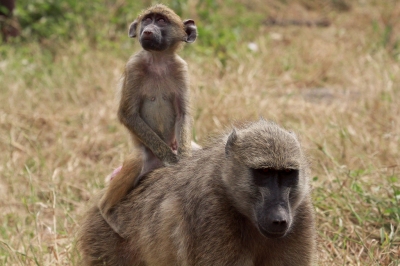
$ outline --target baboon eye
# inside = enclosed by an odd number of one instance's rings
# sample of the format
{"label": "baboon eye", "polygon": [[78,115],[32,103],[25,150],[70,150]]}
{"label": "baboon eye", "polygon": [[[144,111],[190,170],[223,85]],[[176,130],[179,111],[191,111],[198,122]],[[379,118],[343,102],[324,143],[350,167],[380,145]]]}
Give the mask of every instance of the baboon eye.
{"label": "baboon eye", "polygon": [[157,22],[162,25],[165,25],[167,23],[166,19],[162,18],[157,19]]}
{"label": "baboon eye", "polygon": [[151,22],[152,19],[149,17],[148,17],[143,20],[146,22]]}
{"label": "baboon eye", "polygon": [[254,171],[264,176],[268,174],[271,174],[273,171],[273,169],[269,168],[257,168],[259,169],[254,169]]}
{"label": "baboon eye", "polygon": [[292,169],[284,169],[282,170],[285,175],[290,175],[296,172],[296,170]]}

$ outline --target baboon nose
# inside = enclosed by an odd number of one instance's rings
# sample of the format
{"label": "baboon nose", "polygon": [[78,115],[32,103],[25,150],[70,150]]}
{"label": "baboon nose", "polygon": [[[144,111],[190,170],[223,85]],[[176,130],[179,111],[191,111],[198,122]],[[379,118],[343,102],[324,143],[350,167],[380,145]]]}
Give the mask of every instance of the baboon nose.
{"label": "baboon nose", "polygon": [[287,230],[288,226],[288,223],[286,219],[274,219],[270,225],[270,229],[271,233],[276,233],[278,234],[283,233]]}
{"label": "baboon nose", "polygon": [[272,222],[273,226],[276,228],[281,228],[285,229],[287,224],[287,221],[284,219],[278,219],[273,221]]}
{"label": "baboon nose", "polygon": [[152,32],[150,31],[144,31],[143,34],[148,36],[152,34]]}
{"label": "baboon nose", "polygon": [[290,221],[289,220],[288,214],[285,208],[278,206],[277,208],[272,211],[267,220],[268,220],[268,224],[269,230],[271,233],[275,233],[280,234],[278,233],[283,233],[288,229]]}

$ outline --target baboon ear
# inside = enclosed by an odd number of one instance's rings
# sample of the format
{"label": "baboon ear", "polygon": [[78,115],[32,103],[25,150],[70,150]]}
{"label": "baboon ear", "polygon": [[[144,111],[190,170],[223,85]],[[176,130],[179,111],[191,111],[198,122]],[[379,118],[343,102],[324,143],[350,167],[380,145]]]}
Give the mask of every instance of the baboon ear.
{"label": "baboon ear", "polygon": [[236,141],[237,139],[237,134],[235,129],[235,127],[229,136],[226,143],[225,150],[225,156],[228,157],[230,156],[231,151],[232,147]]}
{"label": "baboon ear", "polygon": [[288,133],[293,136],[297,141],[298,139],[298,138],[297,134],[293,131],[290,131],[289,129]]}
{"label": "baboon ear", "polygon": [[129,33],[128,33],[130,38],[132,38],[136,37],[136,31],[138,23],[138,22],[136,19],[134,22],[133,21],[129,27]]}
{"label": "baboon ear", "polygon": [[185,40],[184,41],[188,43],[191,43],[195,41],[197,37],[197,28],[194,21],[190,19],[183,21],[184,27],[184,29],[187,35]]}

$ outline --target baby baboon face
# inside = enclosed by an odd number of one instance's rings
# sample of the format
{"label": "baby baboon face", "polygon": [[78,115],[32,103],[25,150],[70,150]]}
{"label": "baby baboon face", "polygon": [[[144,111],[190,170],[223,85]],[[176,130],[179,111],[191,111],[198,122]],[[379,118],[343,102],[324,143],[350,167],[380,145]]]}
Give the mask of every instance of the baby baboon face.
{"label": "baby baboon face", "polygon": [[[303,169],[304,161],[299,144],[295,135],[272,124],[263,122],[254,124],[247,130],[241,130],[238,134],[234,130],[228,138],[225,149],[228,159],[233,161],[234,174],[226,177],[233,194],[240,195],[234,197],[239,210],[250,219],[264,236],[271,238],[283,237],[290,231],[293,221],[293,217],[295,210],[307,191],[306,180]],[[256,130],[252,127],[262,127]]]}
{"label": "baby baboon face", "polygon": [[194,42],[197,37],[197,29],[194,21],[190,19],[188,20],[182,21],[178,15],[162,4],[158,4],[146,10],[130,25],[129,32],[129,36],[133,38],[137,36],[138,33],[139,40],[143,48],[148,51],[164,51],[173,47],[177,48],[177,44],[183,41],[189,43]]}
{"label": "baby baboon face", "polygon": [[143,48],[147,50],[162,51],[166,49],[170,44],[168,40],[167,36],[170,35],[168,31],[171,26],[169,21],[166,17],[161,14],[152,13],[144,17],[141,24],[140,32],[140,36],[139,40]]}

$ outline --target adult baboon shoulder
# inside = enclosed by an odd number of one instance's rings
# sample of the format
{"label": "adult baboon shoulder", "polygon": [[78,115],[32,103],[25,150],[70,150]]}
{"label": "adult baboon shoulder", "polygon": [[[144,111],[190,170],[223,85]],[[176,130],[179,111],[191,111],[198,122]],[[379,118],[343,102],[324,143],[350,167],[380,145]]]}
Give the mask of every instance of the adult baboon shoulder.
{"label": "adult baboon shoulder", "polygon": [[[235,130],[207,147],[195,152],[191,158],[185,158],[175,165],[155,170],[144,177],[139,183],[113,210],[112,217],[120,227],[120,235],[113,231],[100,214],[96,206],[91,208],[84,219],[80,233],[80,248],[86,265],[260,265],[312,265],[315,249],[315,232],[313,208],[310,197],[309,180],[309,169],[303,152],[296,136],[273,123],[261,120]],[[133,161],[127,165],[135,165]]]}

